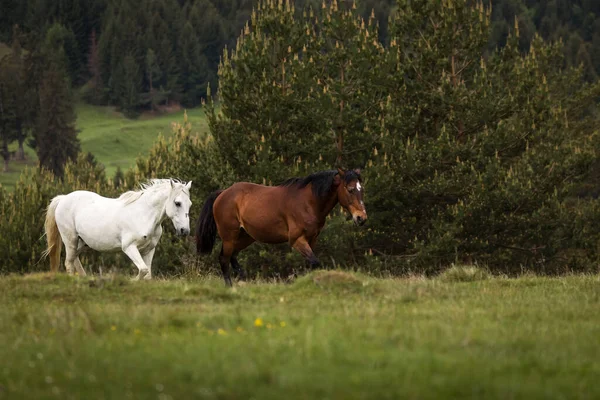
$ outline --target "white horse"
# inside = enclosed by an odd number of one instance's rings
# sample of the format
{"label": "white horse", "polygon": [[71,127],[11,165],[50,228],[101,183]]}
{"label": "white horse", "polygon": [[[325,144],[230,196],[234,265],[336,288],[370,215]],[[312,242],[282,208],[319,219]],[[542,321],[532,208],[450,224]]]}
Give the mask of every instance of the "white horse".
{"label": "white horse", "polygon": [[51,270],[57,272],[60,264],[61,240],[65,244],[66,252],[65,266],[68,273],[73,274],[75,265],[79,275],[86,275],[78,256],[86,246],[99,252],[122,250],[140,270],[135,280],[142,278],[150,280],[152,276],[151,265],[156,246],[163,232],[161,224],[167,218],[171,219],[178,235],[186,235],[190,233],[189,223],[190,195],[191,181],[186,184],[170,179],[154,179],[142,185],[140,190],[123,193],[119,198],[114,199],[103,197],[90,191],[75,191],[69,194],[54,197],[48,207],[45,222],[45,230],[48,246],[43,256],[50,256]]}

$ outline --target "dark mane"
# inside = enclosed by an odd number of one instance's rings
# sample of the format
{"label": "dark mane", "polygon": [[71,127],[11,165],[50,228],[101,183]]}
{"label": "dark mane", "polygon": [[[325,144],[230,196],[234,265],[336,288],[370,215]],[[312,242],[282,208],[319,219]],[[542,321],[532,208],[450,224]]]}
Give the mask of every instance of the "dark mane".
{"label": "dark mane", "polygon": [[[291,178],[279,184],[278,186],[291,187],[296,187],[300,189],[312,184],[312,192],[317,197],[324,197],[329,193],[333,184],[335,175],[338,174],[338,170],[328,170],[314,173],[305,177],[297,177]],[[352,170],[347,170],[345,173],[345,182],[348,183],[354,180],[361,181],[360,175]]]}

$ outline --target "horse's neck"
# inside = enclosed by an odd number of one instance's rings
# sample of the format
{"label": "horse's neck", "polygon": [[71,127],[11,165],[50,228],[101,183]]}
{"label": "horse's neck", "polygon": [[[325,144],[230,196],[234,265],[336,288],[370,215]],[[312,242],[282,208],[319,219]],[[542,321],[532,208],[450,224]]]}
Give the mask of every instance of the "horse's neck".
{"label": "horse's neck", "polygon": [[166,201],[168,200],[169,194],[161,191],[149,194],[148,198],[141,198],[138,207],[142,208],[147,216],[149,222],[152,222],[152,226],[156,226],[162,223],[166,217]]}
{"label": "horse's neck", "polygon": [[317,198],[317,210],[319,218],[324,220],[330,212],[331,212],[338,202],[338,196],[336,188],[332,188],[332,191],[326,196],[322,198]]}

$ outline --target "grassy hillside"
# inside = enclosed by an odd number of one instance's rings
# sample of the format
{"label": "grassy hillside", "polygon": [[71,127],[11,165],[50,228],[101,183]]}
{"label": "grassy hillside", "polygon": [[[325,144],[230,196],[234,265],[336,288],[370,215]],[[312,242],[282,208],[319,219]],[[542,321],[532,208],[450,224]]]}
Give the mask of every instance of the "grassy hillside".
{"label": "grassy hillside", "polygon": [[[183,111],[157,116],[144,115],[134,121],[126,118],[111,107],[102,107],[79,104],[77,108],[77,128],[81,130],[79,134],[83,151],[93,153],[99,161],[105,165],[107,174],[111,177],[119,166],[123,169],[127,169],[133,166],[136,158],[147,153],[159,134],[169,135],[171,131],[171,123],[183,120]],[[32,149],[26,148],[27,162],[11,162],[9,174],[0,173],[0,184],[11,189],[25,167],[38,165],[35,153]],[[201,109],[187,110],[188,118],[195,130],[201,135],[208,131],[204,113]],[[17,145],[13,144],[10,149],[15,149]]]}
{"label": "grassy hillside", "polygon": [[[166,135],[171,134],[171,123],[183,121],[183,111],[159,116],[143,116],[135,120],[126,119],[122,114],[115,112],[113,108],[78,105],[77,110],[77,127],[82,131],[79,135],[83,151],[92,153],[106,166],[107,174],[112,177],[118,165],[123,169],[131,167],[138,156],[145,155],[152,146],[159,133]],[[194,128],[200,135],[208,131],[204,113],[200,108],[187,111],[188,118]]]}
{"label": "grassy hillside", "polygon": [[596,383],[599,373],[600,295],[598,276],[574,276],[559,278],[484,279],[464,282],[460,280],[486,278],[485,274],[450,275],[447,279],[374,279],[352,274],[319,271],[290,284],[255,282],[226,289],[220,278],[199,278],[132,283],[127,277],[84,278],[44,275],[0,277],[0,360],[11,360],[0,369],[0,398],[30,398],[247,399],[441,399],[445,398],[530,399],[599,398],[600,388]]}

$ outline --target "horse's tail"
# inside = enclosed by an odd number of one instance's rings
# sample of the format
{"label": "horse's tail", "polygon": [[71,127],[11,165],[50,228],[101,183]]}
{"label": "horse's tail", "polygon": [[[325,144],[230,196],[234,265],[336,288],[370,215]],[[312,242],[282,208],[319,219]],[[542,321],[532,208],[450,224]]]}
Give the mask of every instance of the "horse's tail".
{"label": "horse's tail", "polygon": [[61,238],[55,218],[55,211],[60,201],[65,195],[60,195],[53,198],[47,209],[45,221],[45,232],[48,245],[46,250],[42,253],[42,257],[50,256],[50,266],[52,272],[57,272],[60,264],[60,257],[62,245]]}
{"label": "horse's tail", "polygon": [[198,220],[196,231],[196,236],[197,252],[203,254],[207,254],[211,252],[214,246],[216,239],[217,229],[213,213],[213,206],[216,199],[224,190],[217,190],[209,195],[205,202]]}

